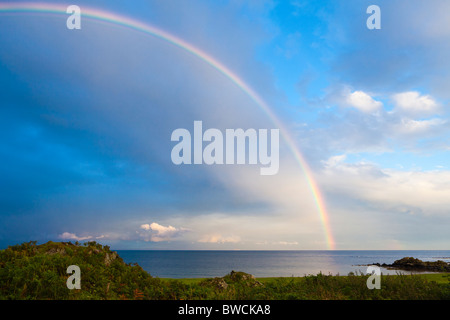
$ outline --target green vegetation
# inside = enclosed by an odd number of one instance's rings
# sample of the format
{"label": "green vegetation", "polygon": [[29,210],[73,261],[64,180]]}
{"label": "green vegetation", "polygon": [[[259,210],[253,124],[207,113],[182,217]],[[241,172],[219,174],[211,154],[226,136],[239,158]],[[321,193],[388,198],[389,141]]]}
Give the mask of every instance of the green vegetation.
{"label": "green vegetation", "polygon": [[[0,299],[38,299],[67,300],[142,299],[189,300],[201,299],[208,300],[233,300],[246,299],[251,300],[334,299],[346,300],[387,299],[415,300],[420,299],[450,299],[450,273],[418,275],[384,275],[381,279],[381,290],[369,290],[366,285],[367,275],[334,276],[321,274],[302,277],[257,278],[243,272],[232,272],[224,277],[209,279],[183,279],[179,280],[154,278],[136,264],[127,264],[107,246],[92,242],[81,245],[77,243],[61,243],[49,242],[39,246],[35,241],[10,247],[0,251]],[[67,277],[71,276],[65,272],[69,265],[78,265],[81,270],[81,289],[68,290],[66,286]]]}
{"label": "green vegetation", "polygon": [[411,257],[404,257],[404,258],[397,260],[391,265],[385,264],[379,265],[381,264],[374,264],[383,267],[390,269],[404,270],[413,271],[420,271],[443,272],[450,272],[450,264],[447,263],[441,260],[433,261],[422,261],[418,259]]}
{"label": "green vegetation", "polygon": [[[159,280],[153,278],[138,265],[125,264],[121,258],[107,246],[103,246],[94,242],[90,242],[83,245],[68,243],[58,243],[50,242],[37,246],[35,241],[19,245],[11,246],[4,250],[0,251],[0,299],[139,299],[144,297],[149,298],[161,298],[165,296],[160,290]],[[66,284],[67,279],[70,275],[66,273],[67,267],[71,265],[76,265],[80,267],[82,284],[81,290],[68,290]]]}

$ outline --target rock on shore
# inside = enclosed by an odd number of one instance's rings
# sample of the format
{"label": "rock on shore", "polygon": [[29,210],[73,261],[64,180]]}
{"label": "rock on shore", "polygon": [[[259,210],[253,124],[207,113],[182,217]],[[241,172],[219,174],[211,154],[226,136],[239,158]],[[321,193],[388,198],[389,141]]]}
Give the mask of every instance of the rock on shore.
{"label": "rock on shore", "polygon": [[404,257],[404,258],[397,260],[392,264],[384,264],[376,263],[372,264],[389,269],[426,272],[426,271],[433,272],[450,272],[450,264],[441,260],[435,261],[423,261],[419,259],[411,257]]}

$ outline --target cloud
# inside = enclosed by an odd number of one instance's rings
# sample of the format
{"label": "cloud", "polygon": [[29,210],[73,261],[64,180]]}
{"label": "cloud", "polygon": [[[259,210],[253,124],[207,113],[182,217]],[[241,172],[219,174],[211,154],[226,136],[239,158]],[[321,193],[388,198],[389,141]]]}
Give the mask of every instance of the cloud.
{"label": "cloud", "polygon": [[356,108],[362,112],[371,113],[375,112],[379,110],[383,107],[383,103],[375,100],[369,95],[366,93],[362,91],[355,91],[347,96],[346,102],[351,106]]}
{"label": "cloud", "polygon": [[436,119],[424,120],[402,119],[399,124],[395,129],[398,133],[410,135],[410,134],[421,135],[421,138],[426,133],[433,129],[439,128],[441,126],[447,123],[447,121],[439,118],[434,118]]}
{"label": "cloud", "polygon": [[256,245],[263,245],[265,246],[272,245],[279,246],[277,245],[286,246],[290,246],[297,245],[300,243],[296,241],[277,241],[273,242],[263,241],[261,242],[257,242]]}
{"label": "cloud", "polygon": [[140,228],[146,230],[150,230],[151,229],[149,224],[144,224],[140,226]]}
{"label": "cloud", "polygon": [[[29,229],[46,230],[67,225],[73,214],[80,215],[72,230],[86,230],[80,225],[95,219],[123,223],[125,211],[129,220],[144,221],[146,212],[158,212],[154,220],[189,207],[186,214],[193,215],[224,207],[241,207],[242,202],[236,202],[233,188],[224,187],[216,178],[217,167],[197,166],[174,166],[170,159],[172,131],[178,128],[192,129],[193,120],[203,120],[205,127],[222,128],[264,128],[273,126],[265,115],[236,84],[199,58],[158,38],[125,28],[88,22],[84,25],[92,31],[67,40],[57,22],[40,17],[29,17],[29,22],[37,28],[23,28],[22,18],[11,18],[9,39],[22,39],[13,46],[7,38],[1,38],[0,67],[2,117],[1,154],[8,154],[3,159],[5,196],[17,209],[2,208],[14,214],[25,211],[24,204],[29,204],[29,213],[51,222],[41,225],[27,224]],[[241,9],[248,4],[236,3],[223,12],[222,5],[198,1],[173,6],[167,2],[150,3],[140,0],[141,4],[150,7],[155,19],[147,19],[128,7],[119,12],[130,10],[129,15],[158,26],[213,56],[251,85],[255,91],[269,94],[275,89],[271,82],[270,69],[254,59],[254,46],[266,37],[263,22],[246,22],[241,19]],[[178,231],[170,230],[146,230],[151,241],[161,241],[176,236]],[[39,43],[51,38],[49,46],[37,46],[33,55],[26,50],[30,43]],[[216,26],[205,33],[205,24]],[[135,236],[136,226],[127,230]],[[104,8],[115,12],[114,6]],[[52,60],[51,56],[65,57]]]}
{"label": "cloud", "polygon": [[[322,162],[334,154],[341,153],[359,153],[363,152],[372,154],[391,153],[395,150],[404,150],[421,152],[426,148],[428,152],[439,147],[442,151],[442,146],[448,138],[442,139],[442,137],[447,137],[450,128],[448,127],[449,115],[444,113],[440,114],[441,108],[441,102],[432,95],[415,91],[397,92],[381,91],[376,95],[382,98],[383,102],[376,100],[370,93],[360,90],[356,90],[348,84],[340,84],[329,88],[328,93],[322,102],[322,111],[320,121],[320,126],[310,125],[306,127],[296,126],[297,134],[302,140],[302,147],[315,157],[317,162]],[[437,143],[438,139],[442,143]]]}
{"label": "cloud", "polygon": [[410,91],[408,92],[394,94],[392,98],[395,104],[396,109],[395,110],[403,114],[409,115],[414,117],[421,116],[425,116],[437,114],[439,111],[439,106],[437,102],[429,95],[420,95],[420,93],[415,91]]}
{"label": "cloud", "polygon": [[198,242],[203,243],[237,243],[241,241],[241,239],[240,237],[235,235],[227,236],[223,236],[219,234],[214,234],[216,235],[207,235],[199,239]]}
{"label": "cloud", "polygon": [[376,208],[389,212],[403,214],[413,214],[449,217],[448,209],[450,205],[450,171],[440,170],[418,171],[405,171],[390,169],[384,169],[373,163],[363,162],[348,163],[341,161],[330,160],[326,162],[331,164],[322,173],[320,180],[328,193],[338,197],[342,203],[344,197],[349,203],[357,200],[364,203],[366,208]]}
{"label": "cloud", "polygon": [[58,234],[58,238],[65,240],[73,240],[80,241],[92,239],[94,237],[90,236],[80,237],[73,233],[65,232],[59,235]]}
{"label": "cloud", "polygon": [[344,153],[343,155],[332,156],[327,160],[322,161],[322,162],[326,168],[335,167],[337,166],[344,161],[347,157]]}
{"label": "cloud", "polygon": [[448,89],[450,65],[448,57],[450,46],[450,27],[446,14],[450,9],[449,1],[442,0],[425,1],[415,0],[408,1],[407,5],[399,1],[381,0],[377,2],[382,11],[382,28],[376,31],[367,29],[365,25],[368,16],[364,14],[367,7],[367,2],[356,0],[351,0],[344,3],[336,2],[331,5],[323,16],[323,23],[328,26],[327,32],[323,37],[328,42],[323,51],[330,47],[333,51],[331,65],[334,79],[359,86],[366,90],[372,90],[403,91],[421,87],[448,100],[450,91]]}
{"label": "cloud", "polygon": [[[307,248],[324,237],[311,192],[298,165],[283,159],[279,175],[267,179],[246,168],[222,168],[201,166],[175,167],[170,161],[170,133],[177,128],[191,128],[193,120],[202,119],[207,127],[226,128],[246,127],[262,128],[267,126],[263,113],[228,79],[197,58],[156,38],[106,25],[86,22],[91,32],[68,38],[52,19],[26,17],[33,28],[23,28],[20,19],[8,28],[11,32],[1,40],[1,95],[4,106],[2,155],[6,177],[2,201],[14,202],[14,211],[3,205],[12,216],[2,215],[0,225],[4,235],[25,220],[29,234],[48,232],[66,226],[75,213],[83,215],[70,225],[76,233],[63,232],[61,239],[87,240],[92,239],[163,242],[178,239],[197,246],[225,242],[232,248],[262,241],[280,246],[298,242]],[[301,113],[298,143],[316,173],[329,179],[321,182],[330,197],[340,194],[342,213],[330,205],[330,212],[339,212],[333,222],[349,225],[349,233],[356,234],[353,217],[344,219],[352,201],[360,201],[366,205],[360,212],[364,215],[374,207],[387,208],[396,212],[437,212],[447,205],[448,188],[436,172],[406,172],[384,169],[370,162],[350,162],[354,152],[387,153],[399,147],[421,150],[417,144],[427,138],[439,138],[447,122],[445,118],[422,119],[440,111],[439,104],[449,92],[448,36],[450,30],[446,14],[450,5],[421,4],[421,10],[415,10],[418,1],[399,9],[400,2],[382,1],[383,19],[382,30],[369,33],[365,26],[365,4],[351,0],[345,4],[331,2],[313,13],[313,6],[300,1],[292,2],[296,14],[322,17],[329,28],[309,23],[283,31],[292,23],[267,22],[273,14],[259,14],[268,2],[255,1],[253,5],[262,5],[257,14],[240,1],[220,5],[198,1],[174,5],[169,1],[140,3],[149,11],[136,12],[130,7],[122,8],[127,15],[144,20],[145,12],[152,12],[152,23],[209,53],[244,79],[272,105],[278,97],[272,71],[277,74],[280,60],[264,61],[255,58],[255,53],[264,59],[263,48],[270,44],[272,33],[280,32],[289,67],[297,59],[310,69],[307,92],[320,92],[317,83],[349,83],[352,87],[339,93],[339,107],[317,114],[326,108],[313,108],[310,117]],[[104,230],[87,230],[98,237],[76,235],[88,221],[95,227],[96,220],[118,225],[116,232],[103,223]],[[22,217],[25,203],[29,203],[29,214],[49,223],[34,224]],[[148,212],[158,212],[153,223],[144,224]],[[46,43],[29,53],[30,43]],[[315,68],[315,55],[327,65]],[[317,50],[309,51],[311,37]],[[390,106],[396,112],[385,112]],[[281,107],[273,112],[283,114]],[[288,74],[297,74],[293,67]],[[405,157],[401,152],[393,156]]]}
{"label": "cloud", "polygon": [[371,93],[361,90],[355,90],[353,86],[346,84],[333,84],[326,89],[327,93],[322,103],[323,104],[340,106],[342,108],[354,108],[366,114],[372,114],[377,112],[383,110],[383,102],[375,100]]}
{"label": "cloud", "polygon": [[300,244],[296,241],[290,241],[292,242],[286,241],[280,241],[273,244],[276,244],[286,246],[293,245],[297,245]]}
{"label": "cloud", "polygon": [[179,236],[188,229],[180,228],[176,228],[170,225],[166,227],[155,222],[149,224],[142,224],[139,228],[152,233],[148,234],[140,234],[146,239],[144,240],[154,242],[171,241]]}

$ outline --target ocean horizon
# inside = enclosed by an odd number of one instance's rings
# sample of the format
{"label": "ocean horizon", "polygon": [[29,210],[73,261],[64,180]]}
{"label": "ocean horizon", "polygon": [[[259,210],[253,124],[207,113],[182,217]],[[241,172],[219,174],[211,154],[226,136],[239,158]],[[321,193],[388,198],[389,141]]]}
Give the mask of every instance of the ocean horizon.
{"label": "ocean horizon", "polygon": [[[319,273],[337,275],[346,275],[351,272],[356,273],[366,273],[367,266],[376,263],[389,264],[404,257],[413,257],[425,261],[433,261],[442,260],[450,263],[450,250],[115,250],[126,263],[136,263],[153,276],[161,278],[202,278],[221,277],[232,271],[241,271],[252,274],[256,277],[283,277],[302,276]],[[412,273],[408,271],[391,270],[381,268],[382,274]]]}

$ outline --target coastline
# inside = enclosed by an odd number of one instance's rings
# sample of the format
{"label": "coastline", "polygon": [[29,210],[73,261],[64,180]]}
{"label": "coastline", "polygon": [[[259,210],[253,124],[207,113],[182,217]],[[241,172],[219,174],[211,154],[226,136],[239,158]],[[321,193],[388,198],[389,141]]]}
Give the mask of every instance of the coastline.
{"label": "coastline", "polygon": [[[450,299],[450,273],[428,274],[414,274],[380,275],[381,290],[371,290],[367,284],[371,275],[350,273],[342,276],[320,273],[301,276],[279,277],[258,277],[242,271],[229,271],[218,277],[186,278],[160,278],[146,271],[138,263],[126,263],[119,254],[108,247],[95,242],[81,244],[49,242],[38,246],[35,241],[9,247],[0,251],[0,300],[443,300]],[[80,287],[71,288],[68,283],[72,276],[68,275],[68,266],[76,266],[79,272]]]}
{"label": "coastline", "polygon": [[[119,255],[128,263],[138,263],[143,269],[160,278],[194,278],[219,277],[233,270],[241,270],[252,274],[258,277],[298,277],[319,274],[346,275],[350,273],[366,273],[367,266],[371,265],[374,261],[391,264],[397,260],[412,255],[427,260],[439,256],[448,255],[450,251],[402,250],[338,250],[334,251],[324,250],[287,250],[279,251],[273,250],[249,251],[215,250],[142,250],[138,251],[130,250],[118,250]],[[396,274],[397,270],[382,268],[383,274]]]}

